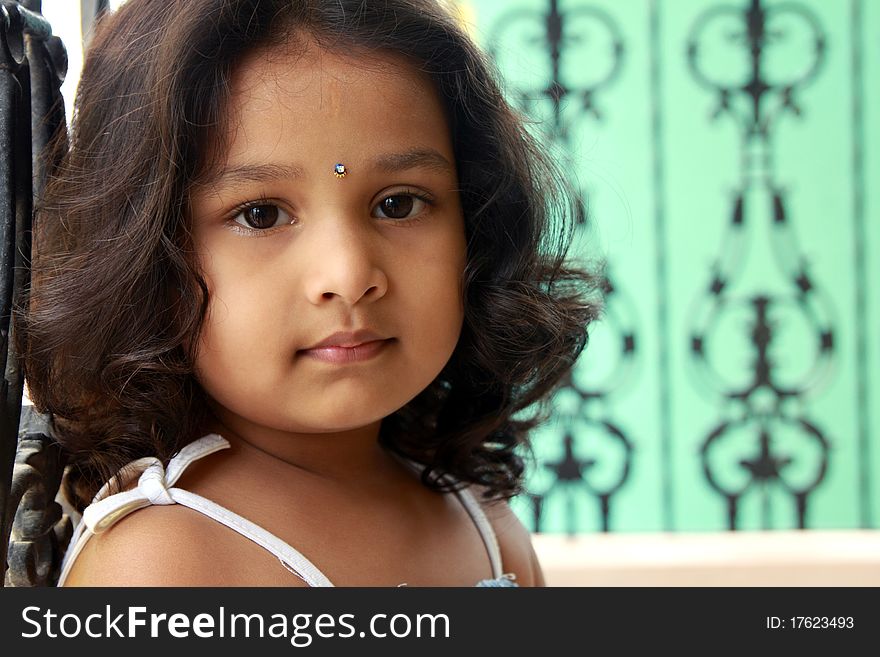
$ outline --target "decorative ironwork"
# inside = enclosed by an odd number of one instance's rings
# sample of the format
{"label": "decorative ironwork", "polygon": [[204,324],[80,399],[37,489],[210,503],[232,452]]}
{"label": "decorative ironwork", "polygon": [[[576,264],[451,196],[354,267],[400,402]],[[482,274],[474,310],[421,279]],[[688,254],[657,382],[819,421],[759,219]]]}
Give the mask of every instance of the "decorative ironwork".
{"label": "decorative ironwork", "polygon": [[[64,126],[64,111],[60,88],[67,66],[64,47],[40,12],[40,0],[20,3],[7,1],[0,4],[0,357],[5,365],[0,413],[0,562],[5,573],[8,555],[12,568],[23,567],[24,571],[10,570],[7,582],[48,583],[51,579],[52,565],[39,563],[46,556],[47,522],[50,527],[58,520],[53,502],[61,475],[61,463],[48,453],[42,454],[38,448],[46,441],[32,436],[21,441],[21,452],[16,459],[22,408],[23,384],[21,369],[11,341],[11,313],[29,279],[32,204],[35,191],[39,191],[44,181],[47,164],[42,158],[45,146]],[[14,522],[14,534],[22,540],[6,552]]]}
{"label": "decorative ironwork", "polygon": [[[539,88],[526,86],[513,80],[511,96],[526,112],[536,118],[544,115],[545,108],[540,106],[549,101],[552,120],[550,136],[565,142],[569,141],[572,125],[587,115],[599,121],[603,115],[595,97],[611,85],[618,76],[623,64],[624,50],[622,36],[616,23],[608,13],[596,7],[584,4],[560,12],[558,0],[550,0],[546,15],[535,9],[522,8],[511,11],[501,17],[490,35],[490,53],[502,66],[508,44],[516,43],[515,52],[537,47],[536,57],[529,57],[529,61],[542,61],[549,55],[549,79]],[[576,66],[576,80],[562,73]],[[574,101],[571,114],[565,111],[570,101]]]}
{"label": "decorative ironwork", "polygon": [[[627,296],[616,288],[608,269],[605,281],[605,320],[600,328],[604,342],[603,356],[618,355],[617,361],[604,378],[597,376],[586,352],[555,399],[554,423],[535,435],[536,442],[562,447],[563,455],[557,461],[542,461],[529,482],[529,500],[534,531],[543,530],[545,513],[560,505],[564,510],[566,532],[573,533],[587,528],[578,511],[577,501],[584,497],[598,502],[601,530],[610,530],[612,497],[627,483],[634,449],[623,428],[608,418],[608,398],[622,390],[633,373],[636,359],[635,311]],[[515,9],[501,16],[491,32],[490,52],[503,71],[514,69],[503,64],[509,53],[529,52],[531,62],[543,62],[540,78],[529,84],[510,79],[511,97],[531,118],[548,119],[548,138],[570,154],[573,131],[586,119],[602,122],[604,116],[598,96],[618,78],[624,62],[623,37],[613,17],[597,7],[584,4],[561,10],[558,0],[549,0],[546,14],[537,9]],[[595,328],[590,339],[594,350],[597,332]],[[580,189],[582,206],[586,207],[585,193]]]}
{"label": "decorative ironwork", "polygon": [[[805,528],[809,496],[823,480],[828,466],[829,442],[823,431],[808,419],[803,402],[817,394],[828,380],[834,344],[830,301],[810,274],[806,258],[800,254],[787,196],[774,171],[774,133],[785,116],[800,116],[799,92],[817,77],[825,56],[825,40],[819,22],[807,8],[794,1],[765,6],[763,0],[750,0],[748,6],[720,5],[705,11],[694,24],[688,38],[687,61],[694,79],[718,99],[711,119],[728,118],[739,127],[741,139],[741,179],[734,195],[729,223],[705,291],[696,299],[691,313],[690,362],[700,382],[699,392],[713,392],[730,403],[730,416],[712,429],[702,443],[701,458],[706,481],[726,500],[729,529],[738,528],[738,512],[744,496],[755,490],[761,496],[763,527],[772,526],[772,491],[782,491],[793,499],[798,527]],[[791,329],[800,325],[813,334],[808,347],[803,347],[798,361],[811,363],[807,372],[792,372],[774,350],[781,325]],[[797,60],[805,65],[798,72],[768,74],[771,47],[788,42],[809,44]],[[730,61],[737,54],[746,62],[744,77],[725,79],[725,71],[712,68],[711,62]],[[749,280],[749,274],[761,260],[773,262],[780,273],[779,280]],[[735,338],[750,355],[735,362],[728,356]],[[707,46],[732,48],[724,58],[703,58]],[[785,453],[780,445],[785,439],[798,445]],[[748,330],[724,328],[736,322]],[[792,361],[790,341],[785,356]],[[723,339],[724,348],[711,349]]]}
{"label": "decorative ironwork", "polygon": [[64,459],[60,447],[46,434],[45,428],[39,432],[25,431],[19,441],[8,508],[17,509],[13,521],[7,557],[8,565],[5,580],[5,586],[53,586],[57,581],[64,551],[72,535],[72,525],[68,516],[64,514],[61,506],[55,499],[60,486],[64,464]]}
{"label": "decorative ironwork", "polygon": [[600,348],[595,343],[595,333],[591,340],[591,349],[600,349],[605,356],[617,353],[618,359],[609,362],[604,372],[597,372],[585,358],[578,363],[554,399],[554,421],[536,436],[537,440],[562,447],[562,455],[556,459],[545,458],[538,466],[536,476],[531,478],[529,501],[531,505],[534,531],[545,530],[543,515],[555,507],[563,508],[565,531],[572,534],[587,528],[578,507],[578,500],[593,500],[598,506],[600,529],[605,532],[612,530],[612,500],[629,480],[634,452],[633,444],[622,427],[607,417],[607,410],[613,397],[626,390],[636,373],[636,358],[633,319],[634,313],[625,300],[618,299],[610,281],[606,279],[605,295],[604,342]]}

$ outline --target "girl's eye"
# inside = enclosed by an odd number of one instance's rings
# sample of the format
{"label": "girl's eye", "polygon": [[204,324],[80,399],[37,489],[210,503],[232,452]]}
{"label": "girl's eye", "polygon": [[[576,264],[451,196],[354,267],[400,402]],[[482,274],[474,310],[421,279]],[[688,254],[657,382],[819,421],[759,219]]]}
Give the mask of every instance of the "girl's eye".
{"label": "girl's eye", "polygon": [[235,222],[252,229],[263,230],[290,223],[291,221],[290,217],[276,205],[268,204],[260,204],[246,207],[239,212],[234,218]]}
{"label": "girl's eye", "polygon": [[411,193],[402,193],[388,196],[381,200],[375,208],[373,215],[382,218],[400,220],[413,217],[423,212],[426,205],[426,200]]}

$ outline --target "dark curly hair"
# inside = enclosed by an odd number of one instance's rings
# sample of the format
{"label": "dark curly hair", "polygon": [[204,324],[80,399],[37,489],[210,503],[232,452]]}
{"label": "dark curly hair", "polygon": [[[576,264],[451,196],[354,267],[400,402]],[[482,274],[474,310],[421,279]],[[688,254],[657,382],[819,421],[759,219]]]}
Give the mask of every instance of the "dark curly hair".
{"label": "dark curly hair", "polygon": [[383,421],[379,439],[387,449],[428,466],[421,481],[435,490],[448,488],[441,475],[485,487],[486,496],[508,498],[521,490],[524,468],[520,447],[528,447],[528,431],[543,418],[543,403],[572,367],[588,340],[587,326],[601,313],[601,274],[570,267],[565,256],[581,209],[565,182],[504,99],[488,62],[437,0],[132,0],[100,24],[85,61],[69,136],[58,140],[48,161],[57,161],[35,215],[33,281],[28,302],[17,310],[15,332],[31,397],[38,410],[52,415],[54,436],[67,453],[80,508],[126,462],[150,454],[166,461],[196,435],[207,414],[206,397],[194,375],[195,349],[208,304],[208,292],[196,259],[188,225],[188,192],[220,149],[231,75],[245,53],[306,33],[323,47],[399,53],[433,78],[449,118],[466,229],[467,263],[463,284],[465,316],[461,337],[450,361],[434,382],[411,402]]}

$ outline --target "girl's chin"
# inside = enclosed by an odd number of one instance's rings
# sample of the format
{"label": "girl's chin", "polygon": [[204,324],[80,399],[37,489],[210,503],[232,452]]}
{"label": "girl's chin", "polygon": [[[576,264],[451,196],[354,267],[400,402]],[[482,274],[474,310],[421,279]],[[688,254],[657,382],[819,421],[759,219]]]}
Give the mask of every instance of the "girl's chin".
{"label": "girl's chin", "polygon": [[208,394],[208,422],[219,420],[222,424],[243,425],[293,433],[325,433],[352,430],[375,424],[405,405],[412,398],[401,395],[390,395],[388,390],[360,390],[336,391],[314,396],[310,395],[265,395],[239,396],[226,403]]}

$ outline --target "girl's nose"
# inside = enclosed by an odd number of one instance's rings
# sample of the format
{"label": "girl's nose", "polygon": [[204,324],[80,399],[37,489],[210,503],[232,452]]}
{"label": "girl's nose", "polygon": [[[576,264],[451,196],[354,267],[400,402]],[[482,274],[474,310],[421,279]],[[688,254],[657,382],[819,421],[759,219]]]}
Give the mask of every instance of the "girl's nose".
{"label": "girl's nose", "polygon": [[351,306],[361,302],[371,302],[381,298],[387,293],[388,279],[381,264],[377,248],[367,231],[348,230],[342,229],[333,231],[326,231],[324,237],[315,243],[305,281],[306,293],[309,301],[317,306],[337,299]]}

